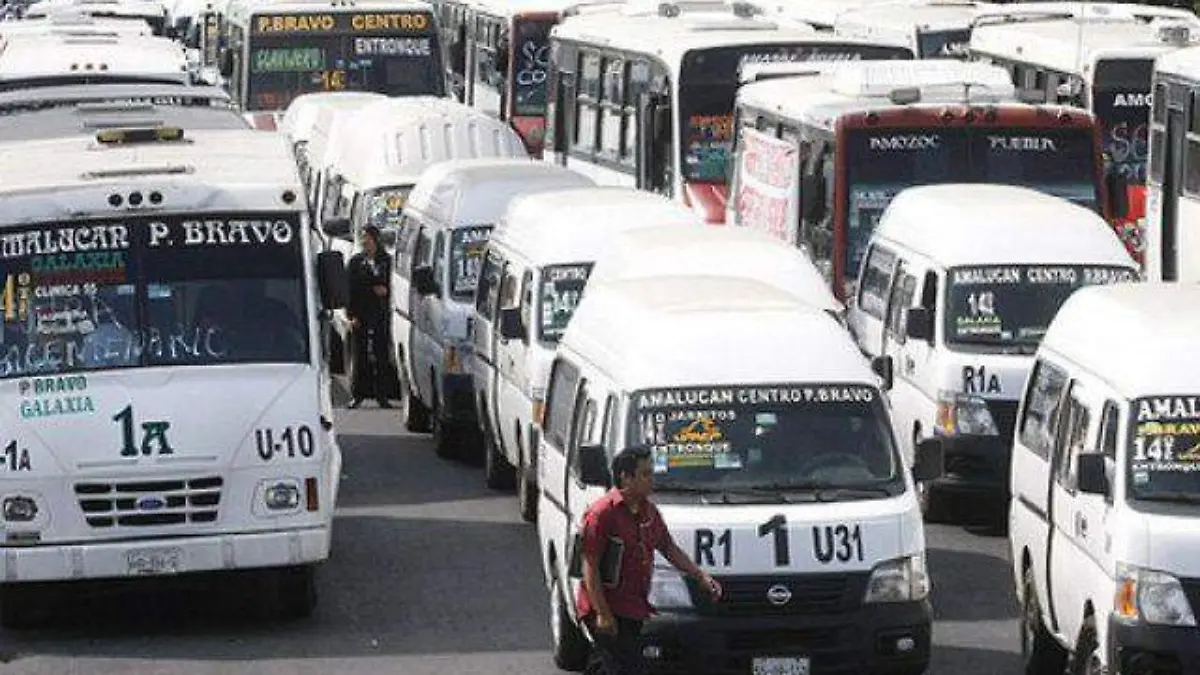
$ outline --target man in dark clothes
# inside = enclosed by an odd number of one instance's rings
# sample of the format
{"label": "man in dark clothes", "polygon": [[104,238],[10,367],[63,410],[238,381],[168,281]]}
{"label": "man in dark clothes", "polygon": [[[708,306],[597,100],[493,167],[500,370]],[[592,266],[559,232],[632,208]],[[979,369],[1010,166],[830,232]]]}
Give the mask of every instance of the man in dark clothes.
{"label": "man in dark clothes", "polygon": [[356,409],[365,398],[375,398],[381,408],[391,408],[387,395],[387,374],[389,370],[389,345],[390,311],[389,288],[392,262],[390,257],[378,244],[379,228],[369,224],[362,232],[362,251],[351,258],[348,267],[350,283],[350,301],[347,309],[352,335],[351,401],[347,407]]}

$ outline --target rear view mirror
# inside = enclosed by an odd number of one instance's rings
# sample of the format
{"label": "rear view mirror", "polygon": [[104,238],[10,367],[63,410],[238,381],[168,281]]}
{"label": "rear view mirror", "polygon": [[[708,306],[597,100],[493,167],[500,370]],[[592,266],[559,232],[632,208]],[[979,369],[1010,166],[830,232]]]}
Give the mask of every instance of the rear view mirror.
{"label": "rear view mirror", "polygon": [[412,277],[413,285],[419,295],[424,296],[428,296],[435,295],[438,291],[438,285],[431,266],[417,266],[413,271]]}
{"label": "rear view mirror", "polygon": [[349,235],[351,230],[351,222],[349,218],[345,217],[329,217],[322,220],[322,229],[325,234],[334,237],[345,237]]}
{"label": "rear view mirror", "polygon": [[317,257],[317,268],[319,289],[323,305],[327,309],[339,309],[345,307],[349,300],[349,283],[342,253],[335,251],[321,251]]}
{"label": "rear view mirror", "polygon": [[1079,492],[1087,494],[1107,495],[1109,491],[1109,484],[1107,474],[1106,463],[1104,455],[1099,453],[1086,453],[1078,455],[1077,474],[1078,472],[1077,487]]}
{"label": "rear view mirror", "polygon": [[933,314],[928,308],[914,307],[905,310],[905,324],[904,328],[906,337],[913,340],[931,342],[934,336],[934,319]]}
{"label": "rear view mirror", "polygon": [[871,362],[872,371],[880,377],[882,381],[882,387],[886,392],[892,389],[894,382],[894,362],[891,356],[885,356],[874,357]]}
{"label": "rear view mirror", "polygon": [[519,308],[514,307],[512,308],[501,308],[499,316],[499,328],[500,336],[506,340],[521,340],[524,336],[524,328],[521,321],[520,312]]}
{"label": "rear view mirror", "polygon": [[576,450],[579,454],[580,480],[587,486],[609,488],[612,484],[612,479],[609,470],[605,448],[601,445],[582,445]]}
{"label": "rear view mirror", "polygon": [[944,472],[945,451],[943,440],[938,438],[931,438],[920,441],[914,449],[913,480],[920,483],[928,482],[941,477]]}

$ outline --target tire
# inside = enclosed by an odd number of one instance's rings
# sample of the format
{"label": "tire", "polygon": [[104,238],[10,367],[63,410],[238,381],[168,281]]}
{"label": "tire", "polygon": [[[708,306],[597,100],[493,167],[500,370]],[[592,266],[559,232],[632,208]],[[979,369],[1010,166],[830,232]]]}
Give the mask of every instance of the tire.
{"label": "tire", "polygon": [[1032,570],[1027,568],[1022,574],[1023,598],[1019,621],[1023,672],[1027,675],[1063,675],[1067,660],[1067,652],[1046,629],[1042,621]]}
{"label": "tire", "polygon": [[1098,641],[1097,633],[1094,622],[1094,617],[1088,617],[1080,633],[1079,642],[1072,657],[1071,672],[1080,675],[1107,675],[1108,670],[1103,664],[1104,659]]}
{"label": "tire", "polygon": [[532,469],[527,466],[522,466],[516,469],[517,483],[518,511],[523,521],[530,523],[537,523],[538,492],[536,483],[532,474]]}
{"label": "tire", "polygon": [[455,428],[446,424],[442,417],[440,409],[435,406],[431,411],[432,429],[432,435],[436,455],[443,459],[457,459],[459,454],[457,439],[460,435]]}
{"label": "tire", "polygon": [[274,599],[278,618],[288,620],[308,618],[312,615],[317,605],[316,568],[312,565],[281,568],[275,571],[274,591],[277,595]]}
{"label": "tire", "polygon": [[401,379],[400,388],[404,396],[404,405],[405,430],[414,433],[428,433],[432,431],[430,411],[419,399],[409,383],[403,357],[404,355],[401,350],[398,354],[398,374]]}
{"label": "tire", "polygon": [[49,591],[27,584],[11,584],[0,587],[0,626],[7,630],[20,631],[41,628],[49,623],[55,603],[46,601],[53,600]]}
{"label": "tire", "polygon": [[552,585],[550,597],[550,616],[553,658],[557,668],[572,672],[580,672],[584,670],[590,651],[590,645],[583,633],[567,614],[566,604],[560,584],[556,578]]}
{"label": "tire", "polygon": [[[484,452],[484,462],[485,484],[489,489],[498,490],[509,490],[514,487],[516,476],[515,469],[500,452],[494,440],[495,436],[489,429],[485,428],[482,432],[482,440]],[[485,427],[490,427],[485,418],[483,423]]]}

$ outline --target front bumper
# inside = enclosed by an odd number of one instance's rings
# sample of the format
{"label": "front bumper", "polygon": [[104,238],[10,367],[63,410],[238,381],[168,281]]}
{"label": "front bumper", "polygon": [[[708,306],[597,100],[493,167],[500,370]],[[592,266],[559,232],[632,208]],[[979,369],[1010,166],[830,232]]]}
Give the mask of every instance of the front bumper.
{"label": "front bumper", "polygon": [[1162,626],[1142,624],[1126,624],[1110,618],[1108,626],[1108,644],[1107,649],[1109,672],[1115,675],[1167,675],[1200,674],[1200,629],[1193,627]]}
{"label": "front bumper", "polygon": [[[643,631],[643,651],[652,670],[656,672],[687,673],[705,672],[751,674],[754,657],[789,656],[807,656],[810,660],[810,672],[814,675],[850,674],[919,673],[926,669],[930,655],[932,608],[927,601],[865,605],[855,611],[782,616],[715,617],[691,613],[661,613],[646,622]],[[896,644],[904,638],[911,639],[911,649],[899,652]]]}
{"label": "front bumper", "polygon": [[271,532],[149,539],[19,547],[0,547],[3,563],[1,583],[39,582],[96,579],[134,578],[148,575],[135,571],[131,559],[138,559],[141,570],[146,568],[147,558],[157,556],[159,560],[179,561],[162,575],[302,565],[321,562],[329,557],[331,530],[327,526]]}

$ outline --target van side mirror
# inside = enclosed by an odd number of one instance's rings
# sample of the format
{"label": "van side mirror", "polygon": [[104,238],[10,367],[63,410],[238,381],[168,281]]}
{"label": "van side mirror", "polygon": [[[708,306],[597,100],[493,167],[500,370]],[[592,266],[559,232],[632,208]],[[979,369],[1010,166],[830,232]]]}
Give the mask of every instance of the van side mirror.
{"label": "van side mirror", "polygon": [[516,306],[511,308],[501,308],[499,316],[499,328],[500,336],[506,340],[522,340],[524,337],[524,327],[521,320],[520,311]]}
{"label": "van side mirror", "polygon": [[666,187],[664,179],[666,160],[665,153],[659,143],[654,139],[670,138],[671,123],[670,108],[662,96],[650,93],[644,93],[640,96],[638,121],[640,128],[638,136],[639,152],[641,156],[639,167],[638,186],[642,189],[653,191],[661,191]]}
{"label": "van side mirror", "polygon": [[826,214],[826,186],[823,174],[805,174],[802,178],[801,204],[802,216],[805,221],[812,222],[819,222],[823,220]]}
{"label": "van side mirror", "polygon": [[1106,190],[1109,203],[1110,214],[1114,217],[1120,217],[1127,213],[1129,209],[1129,202],[1127,190],[1128,185],[1125,179],[1116,172],[1109,171],[1105,176]]}
{"label": "van side mirror", "polygon": [[317,254],[317,267],[319,290],[322,302],[326,309],[339,309],[345,307],[349,300],[349,282],[342,253],[337,251],[322,251]]}
{"label": "van side mirror", "polygon": [[920,441],[914,449],[913,478],[916,482],[928,482],[941,477],[944,472],[945,448],[943,440],[939,438],[931,438]]}
{"label": "van side mirror", "polygon": [[589,486],[607,488],[612,487],[612,478],[609,470],[605,448],[601,445],[591,444],[578,446],[580,478],[584,485]]}
{"label": "van side mirror", "polygon": [[907,338],[919,341],[932,342],[934,335],[934,314],[927,308],[919,307],[905,309],[904,330]]}
{"label": "van side mirror", "polygon": [[415,267],[412,274],[412,283],[418,294],[422,296],[428,296],[435,295],[438,291],[438,285],[432,267],[427,265]]}
{"label": "van side mirror", "polygon": [[1105,496],[1109,493],[1109,485],[1105,457],[1102,453],[1085,453],[1079,455],[1077,459],[1077,487],[1080,492],[1086,494],[1095,494]]}
{"label": "van side mirror", "polygon": [[871,360],[871,370],[882,379],[882,386],[885,391],[891,390],[894,383],[894,359],[890,356],[885,355],[876,357]]}
{"label": "van side mirror", "polygon": [[351,231],[351,221],[349,217],[341,216],[336,216],[323,219],[321,226],[324,233],[332,237],[348,237]]}

